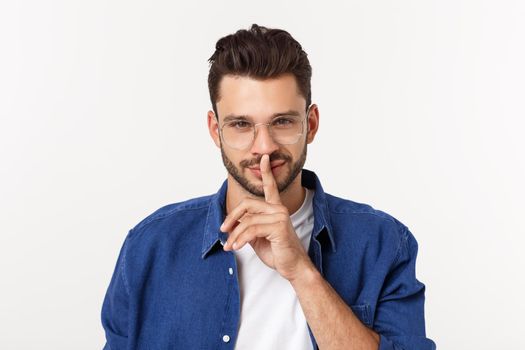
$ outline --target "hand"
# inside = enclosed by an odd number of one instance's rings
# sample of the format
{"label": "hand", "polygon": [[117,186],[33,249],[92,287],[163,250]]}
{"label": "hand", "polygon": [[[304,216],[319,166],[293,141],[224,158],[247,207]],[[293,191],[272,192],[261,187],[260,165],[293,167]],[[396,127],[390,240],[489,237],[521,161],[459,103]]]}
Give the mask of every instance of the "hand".
{"label": "hand", "polygon": [[265,201],[248,198],[243,199],[240,204],[229,213],[220,228],[222,232],[228,232],[229,236],[223,250],[241,249],[246,243],[250,243],[258,257],[269,267],[277,270],[282,276],[290,281],[294,279],[308,266],[313,265],[302,245],[292,225],[288,209],[282,204],[276,182],[272,172],[268,155],[263,155],[260,164]]}

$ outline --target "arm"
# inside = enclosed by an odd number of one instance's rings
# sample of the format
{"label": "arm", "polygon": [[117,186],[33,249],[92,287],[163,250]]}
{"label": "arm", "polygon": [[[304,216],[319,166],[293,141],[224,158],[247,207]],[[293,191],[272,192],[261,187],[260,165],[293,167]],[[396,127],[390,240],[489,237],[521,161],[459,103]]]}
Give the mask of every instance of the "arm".
{"label": "arm", "polygon": [[380,350],[432,350],[436,349],[435,343],[426,337],[424,312],[425,290],[425,285],[417,280],[415,271],[418,246],[417,242],[411,232],[403,226],[397,257],[393,263],[387,276],[380,294],[375,314],[374,327],[381,335]]}
{"label": "arm", "polygon": [[127,238],[119,254],[114,272],[105,296],[102,308],[101,318],[106,337],[106,344],[103,350],[118,349],[127,349],[128,315],[128,309],[129,289],[125,274],[126,246]]}
{"label": "arm", "polygon": [[[391,265],[386,271],[377,301],[373,311],[373,330],[366,327],[354,314],[352,310],[330,285],[320,274],[302,248],[295,247],[292,252],[281,256],[296,257],[285,262],[294,261],[293,268],[285,269],[280,266],[275,266],[284,278],[289,280],[296,293],[307,321],[320,349],[368,349],[391,350],[433,350],[437,347],[432,340],[426,338],[424,312],[424,285],[415,278],[417,243],[406,227],[400,233],[396,250]],[[238,239],[241,247],[258,233],[244,233],[246,237]],[[244,220],[239,226],[245,225],[254,218]],[[274,252],[272,260],[281,263]],[[285,232],[285,227],[274,230]],[[233,239],[239,234],[234,232]],[[241,227],[240,231],[246,231]]]}
{"label": "arm", "polygon": [[297,294],[309,325],[320,349],[368,349],[391,350],[432,350],[436,348],[435,343],[426,337],[425,332],[424,309],[424,294],[425,286],[415,278],[415,266],[417,251],[417,242],[409,231],[405,228],[400,242],[396,258],[385,280],[375,313],[374,325],[372,330],[363,325],[353,312],[315,268],[311,262],[303,264],[302,272],[294,279],[290,281]]}
{"label": "arm", "polygon": [[378,350],[379,346],[379,335],[367,327],[355,316],[350,308],[322,276],[311,262],[307,262],[301,275],[295,279],[290,281],[297,295],[308,323],[320,349],[343,349],[347,350],[360,349]]}

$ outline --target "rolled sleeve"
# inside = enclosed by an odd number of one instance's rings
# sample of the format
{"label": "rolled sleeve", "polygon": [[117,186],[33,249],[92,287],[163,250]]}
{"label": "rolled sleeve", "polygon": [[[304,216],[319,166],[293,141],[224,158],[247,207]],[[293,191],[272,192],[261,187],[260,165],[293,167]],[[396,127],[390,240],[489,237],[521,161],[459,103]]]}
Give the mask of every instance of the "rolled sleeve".
{"label": "rolled sleeve", "polygon": [[430,339],[426,337],[424,313],[425,285],[416,279],[415,270],[418,245],[414,237],[408,228],[404,227],[402,233],[397,255],[387,276],[377,306],[374,324],[374,328],[380,335],[380,350],[419,350],[436,349],[435,343]]}
{"label": "rolled sleeve", "polygon": [[434,342],[424,336],[416,337],[403,336],[399,337],[394,337],[388,338],[383,335],[380,335],[380,341],[379,350],[409,350],[414,349],[423,350],[430,349],[435,350],[436,346]]}

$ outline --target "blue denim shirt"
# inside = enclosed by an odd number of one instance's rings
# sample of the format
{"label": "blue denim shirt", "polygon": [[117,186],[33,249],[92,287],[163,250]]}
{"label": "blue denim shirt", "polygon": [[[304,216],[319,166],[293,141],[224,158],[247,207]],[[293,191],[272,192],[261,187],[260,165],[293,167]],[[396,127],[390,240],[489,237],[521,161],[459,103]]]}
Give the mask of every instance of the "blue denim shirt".
{"label": "blue denim shirt", "polygon": [[[130,230],[121,249],[102,307],[102,321],[107,341],[105,349],[234,349],[239,327],[240,296],[234,252],[221,249],[228,236],[218,230],[225,216],[226,180],[223,185],[216,194],[164,206],[147,217]],[[319,271],[362,322],[380,334],[380,350],[395,349],[416,350],[435,349],[435,343],[426,337],[424,315],[424,285],[415,278],[417,242],[407,227],[391,216],[368,205],[339,198],[324,192],[317,176],[309,170],[302,169],[302,185],[315,191],[313,200],[314,224],[308,254]],[[317,345],[310,329],[310,336],[315,350]]]}

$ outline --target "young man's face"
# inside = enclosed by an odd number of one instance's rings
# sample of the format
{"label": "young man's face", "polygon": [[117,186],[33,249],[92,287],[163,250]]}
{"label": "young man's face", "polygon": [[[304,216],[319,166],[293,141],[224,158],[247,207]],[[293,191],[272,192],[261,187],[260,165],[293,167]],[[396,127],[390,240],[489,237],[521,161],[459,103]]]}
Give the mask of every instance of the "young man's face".
{"label": "young man's face", "polygon": [[[224,165],[231,176],[247,191],[255,196],[264,197],[262,182],[259,166],[260,160],[263,154],[269,154],[273,173],[280,192],[284,192],[301,171],[306,160],[307,144],[312,142],[317,129],[318,121],[318,107],[314,105],[310,108],[308,120],[306,116],[306,105],[305,98],[300,95],[294,75],[287,74],[277,78],[258,80],[249,77],[229,76],[224,76],[220,84],[220,98],[216,105],[219,118],[218,123],[213,112],[208,111],[208,124],[210,133],[216,144],[220,148]],[[234,148],[221,140],[219,130],[224,124],[224,118],[231,116],[243,116],[253,123],[268,123],[274,119],[276,114],[291,111],[297,113],[304,122],[303,134],[295,144],[279,144],[272,137],[267,126],[261,125],[256,127],[256,135],[252,143],[243,149]]]}

